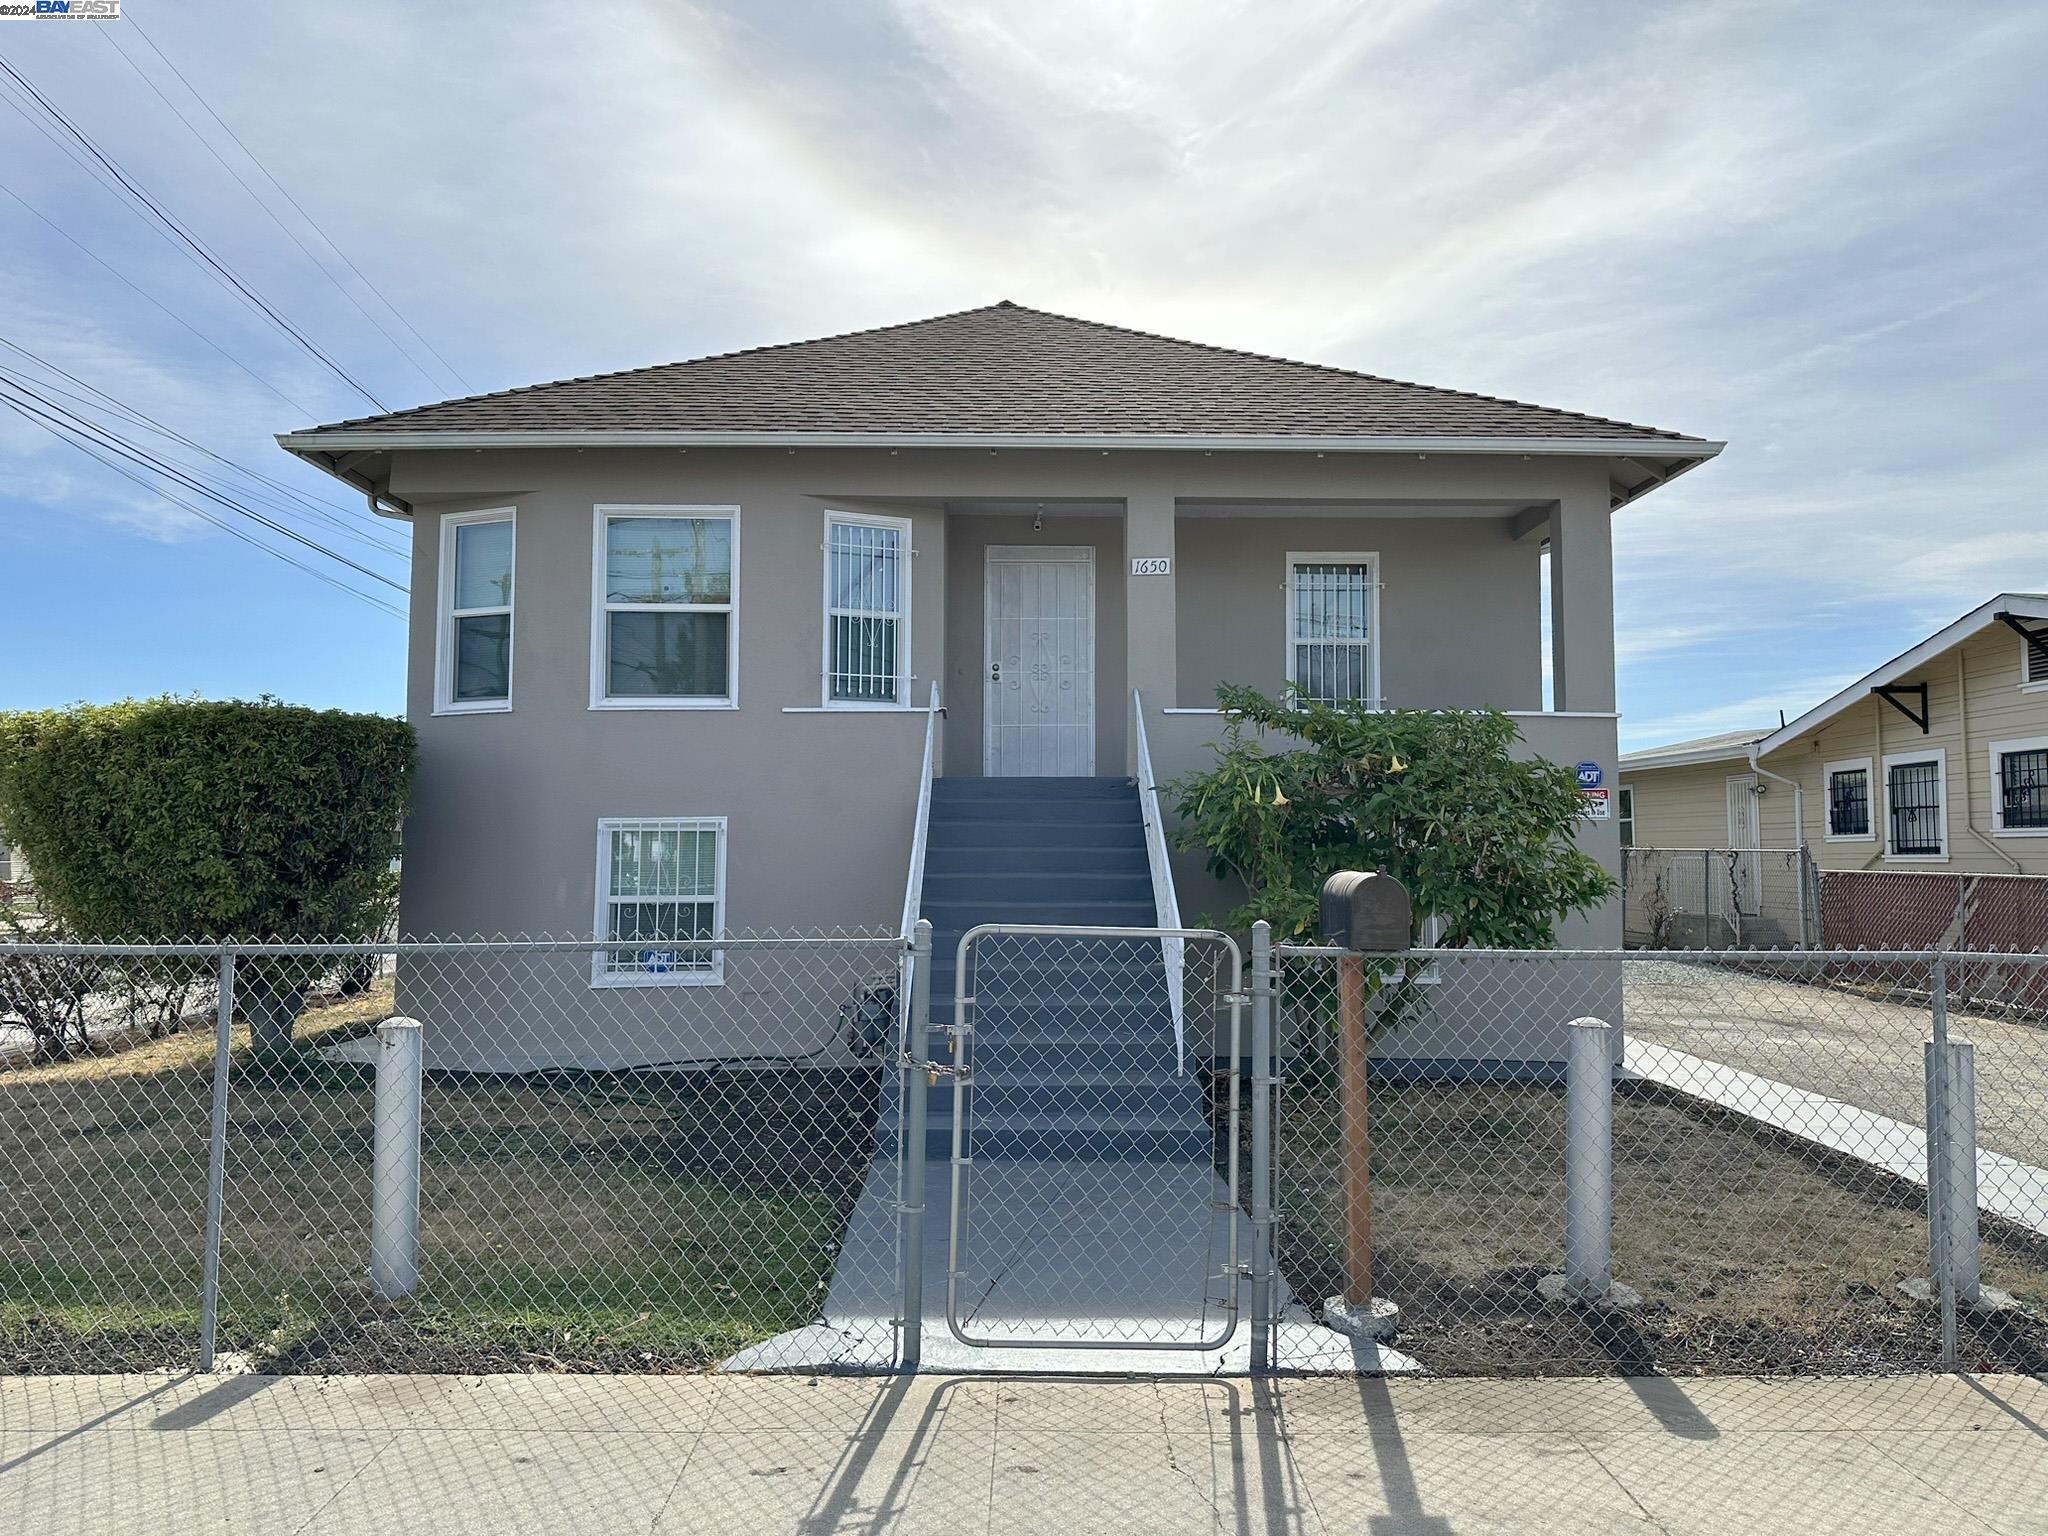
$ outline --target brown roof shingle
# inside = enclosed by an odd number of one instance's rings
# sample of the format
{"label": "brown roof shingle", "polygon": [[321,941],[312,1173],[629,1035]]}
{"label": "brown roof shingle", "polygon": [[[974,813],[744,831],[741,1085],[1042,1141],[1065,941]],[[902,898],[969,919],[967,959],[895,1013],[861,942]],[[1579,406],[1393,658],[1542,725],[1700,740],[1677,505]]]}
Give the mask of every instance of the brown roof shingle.
{"label": "brown roof shingle", "polygon": [[1697,444],[1697,438],[1598,417],[1191,342],[1003,303],[905,324],[452,400],[311,429],[313,433],[650,432],[871,434],[876,437],[974,435],[1461,438],[1639,440],[1647,444]]}

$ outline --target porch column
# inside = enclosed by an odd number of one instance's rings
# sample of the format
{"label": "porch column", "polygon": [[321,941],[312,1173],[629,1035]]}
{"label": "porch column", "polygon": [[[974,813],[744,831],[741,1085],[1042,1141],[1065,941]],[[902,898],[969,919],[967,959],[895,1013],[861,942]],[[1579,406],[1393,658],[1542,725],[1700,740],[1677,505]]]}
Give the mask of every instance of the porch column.
{"label": "porch column", "polygon": [[[1175,532],[1175,497],[1168,492],[1146,491],[1126,497],[1125,550],[1127,681],[1121,707],[1128,715],[1131,689],[1142,693],[1149,714],[1177,704],[1177,666]],[[1133,560],[1162,557],[1169,562],[1167,574],[1132,576]],[[1126,771],[1136,772],[1135,731],[1129,734]]]}
{"label": "porch column", "polygon": [[1561,497],[1550,518],[1551,657],[1555,709],[1561,710],[1611,712],[1616,706],[1611,516],[1605,484]]}

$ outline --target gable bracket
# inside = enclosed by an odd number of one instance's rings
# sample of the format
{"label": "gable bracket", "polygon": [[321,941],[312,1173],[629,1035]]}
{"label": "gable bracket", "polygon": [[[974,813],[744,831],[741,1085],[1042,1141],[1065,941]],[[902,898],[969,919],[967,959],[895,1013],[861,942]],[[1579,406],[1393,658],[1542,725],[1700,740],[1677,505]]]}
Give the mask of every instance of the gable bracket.
{"label": "gable bracket", "polygon": [[[1871,692],[1889,704],[1917,726],[1922,734],[1928,734],[1930,729],[1929,692],[1927,683],[1911,684],[1887,684],[1874,687]],[[1917,700],[1917,709],[1905,702],[1908,698]]]}
{"label": "gable bracket", "polygon": [[2037,667],[2048,676],[2048,623],[2032,629],[2019,617],[2008,611],[2002,611],[1994,615],[1995,619],[2017,633],[2026,644],[2030,662],[2029,674]]}

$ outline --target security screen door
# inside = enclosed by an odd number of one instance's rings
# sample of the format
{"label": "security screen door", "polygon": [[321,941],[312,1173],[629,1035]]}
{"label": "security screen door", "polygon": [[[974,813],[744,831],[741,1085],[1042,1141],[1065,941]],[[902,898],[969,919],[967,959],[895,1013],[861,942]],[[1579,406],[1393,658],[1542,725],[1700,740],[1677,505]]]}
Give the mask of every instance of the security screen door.
{"label": "security screen door", "polygon": [[989,547],[985,587],[985,773],[990,776],[1088,776],[1095,772],[1094,719],[1095,715],[1094,550],[1087,546]]}

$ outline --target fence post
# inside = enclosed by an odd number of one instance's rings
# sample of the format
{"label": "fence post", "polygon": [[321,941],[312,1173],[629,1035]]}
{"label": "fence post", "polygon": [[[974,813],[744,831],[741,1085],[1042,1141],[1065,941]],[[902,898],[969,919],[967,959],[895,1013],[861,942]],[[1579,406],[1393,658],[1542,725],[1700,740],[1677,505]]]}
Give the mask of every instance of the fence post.
{"label": "fence post", "polygon": [[1253,1244],[1251,1287],[1251,1370],[1256,1373],[1271,1369],[1273,1280],[1276,1264],[1272,1203],[1273,1099],[1276,1077],[1274,1046],[1277,980],[1274,972],[1270,923],[1261,919],[1252,929],[1251,997],[1252,1139],[1250,1158],[1250,1195]]}
{"label": "fence post", "polygon": [[421,1024],[411,1018],[393,1018],[378,1025],[373,1118],[373,1206],[369,1273],[375,1295],[390,1302],[412,1294],[419,1282],[418,1243],[421,1169],[423,1049]]}
{"label": "fence post", "polygon": [[925,1223],[930,1027],[930,1000],[933,940],[930,920],[918,919],[911,935],[911,990],[907,1039],[900,1088],[905,1127],[905,1145],[899,1206],[899,1282],[902,1324],[900,1352],[902,1370],[914,1373],[920,1365],[923,1310],[923,1256]]}
{"label": "fence post", "polygon": [[1953,1369],[1958,1364],[1955,1277],[1952,1262],[1953,1242],[1949,1223],[1953,1207],[1947,1187],[1951,1167],[1949,1113],[1952,1101],[1948,1086],[1947,986],[1946,956],[1936,953],[1930,968],[1931,1038],[1926,1047],[1926,1143],[1925,1154],[1929,1212],[1930,1280],[1939,1301],[1943,1366]]}
{"label": "fence post", "polygon": [[228,1100],[236,966],[235,953],[224,949],[218,963],[216,1030],[211,1098],[207,1188],[202,1267],[202,1296],[198,1367],[199,1372],[210,1372],[215,1366],[217,1345]]}
{"label": "fence post", "polygon": [[1565,1104],[1565,1266],[1562,1276],[1545,1276],[1538,1288],[1545,1297],[1574,1305],[1606,1308],[1631,1306],[1639,1299],[1635,1292],[1612,1281],[1612,1149],[1614,1030],[1605,1020],[1581,1016],[1567,1025],[1567,1074]]}

